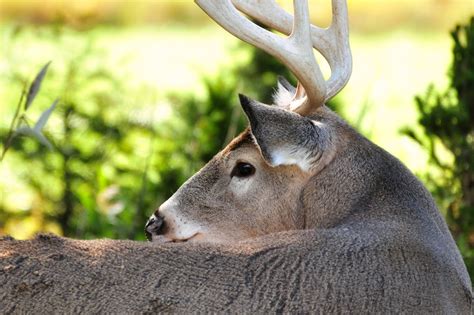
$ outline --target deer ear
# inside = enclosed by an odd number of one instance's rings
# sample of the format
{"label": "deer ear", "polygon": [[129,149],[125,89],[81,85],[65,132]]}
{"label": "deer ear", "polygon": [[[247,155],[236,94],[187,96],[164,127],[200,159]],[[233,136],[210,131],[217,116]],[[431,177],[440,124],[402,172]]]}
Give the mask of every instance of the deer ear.
{"label": "deer ear", "polygon": [[273,166],[284,165],[297,165],[304,171],[310,171],[318,162],[327,144],[328,137],[323,125],[293,112],[276,107],[266,105],[239,94],[241,104],[249,120],[252,134],[255,139],[263,157],[269,165]]}

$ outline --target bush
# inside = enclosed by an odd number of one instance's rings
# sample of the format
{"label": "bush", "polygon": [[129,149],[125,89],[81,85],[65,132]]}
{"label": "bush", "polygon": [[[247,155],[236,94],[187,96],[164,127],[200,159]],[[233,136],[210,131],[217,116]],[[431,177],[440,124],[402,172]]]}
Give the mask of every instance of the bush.
{"label": "bush", "polygon": [[407,128],[404,132],[428,151],[431,163],[431,169],[427,176],[428,185],[444,211],[450,228],[456,240],[473,280],[474,278],[474,17],[467,25],[457,25],[451,33],[453,41],[453,60],[449,73],[450,85],[446,91],[438,92],[433,86],[429,87],[425,95],[416,97],[415,101],[420,115],[421,134],[415,130]]}

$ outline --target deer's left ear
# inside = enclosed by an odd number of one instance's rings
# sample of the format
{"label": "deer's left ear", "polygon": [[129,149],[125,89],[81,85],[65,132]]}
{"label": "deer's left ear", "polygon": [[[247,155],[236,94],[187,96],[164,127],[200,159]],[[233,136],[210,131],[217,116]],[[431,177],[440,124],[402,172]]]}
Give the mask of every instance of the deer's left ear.
{"label": "deer's left ear", "polygon": [[258,102],[243,95],[239,94],[240,101],[250,123],[251,131],[261,151],[262,155],[266,162],[272,166],[285,165],[296,165],[304,171],[308,172],[316,167],[319,163],[326,150],[330,149],[331,145],[331,140],[328,133],[323,124],[311,120],[296,113],[273,106],[269,106]]}

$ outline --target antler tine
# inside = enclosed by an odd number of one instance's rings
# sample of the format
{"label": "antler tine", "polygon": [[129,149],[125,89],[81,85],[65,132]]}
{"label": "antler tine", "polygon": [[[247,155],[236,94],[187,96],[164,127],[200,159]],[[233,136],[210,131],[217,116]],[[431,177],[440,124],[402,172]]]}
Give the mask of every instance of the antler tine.
{"label": "antler tine", "polygon": [[307,0],[294,0],[295,23],[288,38],[282,38],[275,34],[260,27],[241,15],[233,5],[230,0],[196,0],[196,2],[209,16],[229,32],[240,39],[261,49],[281,60],[295,75],[306,90],[307,98],[304,104],[297,110],[301,113],[306,113],[309,109],[309,105],[315,106],[319,106],[324,103],[326,95],[326,83],[318,66],[314,57],[311,44],[309,14]]}
{"label": "antler tine", "polygon": [[311,26],[309,15],[308,0],[298,0],[294,2],[294,18],[293,29],[290,38],[294,40],[296,44],[302,45],[302,46],[306,45],[310,49],[312,50],[310,31],[310,24]]}
{"label": "antler tine", "polygon": [[[325,55],[325,57],[330,63],[332,73],[330,78],[327,83],[328,85],[327,95],[326,97],[328,100],[338,93],[348,82],[352,71],[352,59],[349,38],[348,13],[346,0],[332,0],[332,7],[333,19],[331,25],[327,31],[330,35],[332,47],[331,46],[332,55],[331,53],[332,58],[328,59]],[[313,46],[315,43],[313,38],[313,40]]]}
{"label": "antler tine", "polygon": [[[350,77],[352,69],[352,60],[349,42],[348,21],[347,7],[346,0],[332,0],[332,6],[333,20],[331,26],[327,29],[323,29],[311,24],[311,38],[313,47],[318,50],[329,63],[331,70],[331,75],[327,83],[327,93],[324,101],[329,100],[341,90],[346,84]],[[263,0],[231,0],[239,10],[253,18],[259,20],[267,26],[287,35],[292,32],[293,17],[285,11],[273,0],[261,1]]]}

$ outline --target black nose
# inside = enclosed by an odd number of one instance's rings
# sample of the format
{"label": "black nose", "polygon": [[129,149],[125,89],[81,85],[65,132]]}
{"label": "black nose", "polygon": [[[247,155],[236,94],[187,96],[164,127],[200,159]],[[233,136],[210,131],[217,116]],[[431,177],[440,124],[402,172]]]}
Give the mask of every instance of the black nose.
{"label": "black nose", "polygon": [[152,241],[152,236],[155,235],[159,235],[163,228],[164,224],[164,220],[162,216],[158,215],[152,215],[147,222],[145,226],[145,232],[146,236],[149,241]]}

